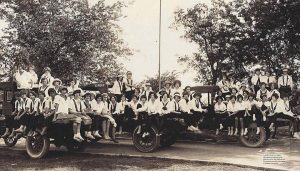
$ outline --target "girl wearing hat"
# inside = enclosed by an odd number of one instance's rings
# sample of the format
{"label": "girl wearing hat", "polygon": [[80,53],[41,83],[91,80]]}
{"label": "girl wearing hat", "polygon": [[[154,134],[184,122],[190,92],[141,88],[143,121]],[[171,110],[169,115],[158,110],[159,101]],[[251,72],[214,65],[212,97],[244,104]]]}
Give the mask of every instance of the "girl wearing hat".
{"label": "girl wearing hat", "polygon": [[216,129],[216,135],[220,134],[219,133],[219,130],[221,130],[225,127],[223,125],[225,120],[228,118],[227,108],[221,96],[217,96],[215,100],[216,100],[216,102],[214,106],[215,115],[217,124],[219,125],[219,128]]}
{"label": "girl wearing hat", "polygon": [[151,86],[151,85],[148,81],[145,85],[145,89],[144,90],[141,94],[145,96],[147,101],[149,100],[149,95],[152,91],[153,93]]}
{"label": "girl wearing hat", "polygon": [[172,83],[170,81],[166,81],[164,85],[164,88],[167,94],[170,96],[171,94],[172,89],[171,88]]}
{"label": "girl wearing hat", "polygon": [[291,76],[289,75],[288,74],[288,68],[285,67],[283,70],[283,72],[282,76],[278,78],[278,84],[279,92],[281,93],[285,93],[289,95],[290,95],[291,91],[293,87],[293,80]]}
{"label": "girl wearing hat", "polygon": [[176,93],[182,94],[183,93],[183,89],[181,87],[181,81],[179,80],[175,80],[173,84],[174,87],[171,91],[171,96],[174,96],[175,92]]}
{"label": "girl wearing hat", "polygon": [[120,102],[122,94],[123,94],[123,83],[124,85],[123,80],[123,76],[121,75],[119,75],[113,85],[112,89],[111,90],[113,95],[117,98],[117,102]]}
{"label": "girl wearing hat", "polygon": [[56,94],[60,94],[60,88],[62,84],[62,81],[59,79],[57,78],[53,80],[52,83],[52,87],[56,92]]}
{"label": "girl wearing hat", "polygon": [[69,114],[72,114],[80,118],[83,122],[83,123],[86,127],[85,136],[90,139],[96,139],[92,136],[91,131],[91,126],[92,122],[91,118],[87,115],[86,111],[86,107],[84,102],[81,99],[81,90],[78,89],[73,92],[74,98],[75,99],[70,100],[69,107]]}
{"label": "girl wearing hat", "polygon": [[128,71],[126,75],[127,75],[127,77],[125,81],[124,82],[124,87],[126,99],[128,99],[130,102],[132,95],[133,95],[135,91],[134,92],[135,87],[133,83],[132,76],[132,72],[130,71]]}
{"label": "girl wearing hat", "polygon": [[193,99],[189,101],[189,105],[192,113],[193,113],[192,118],[193,124],[191,126],[192,130],[197,131],[199,131],[198,124],[199,120],[205,116],[203,115],[209,111],[207,110],[202,108],[202,104],[201,100],[200,100],[202,96],[201,93],[197,92],[193,95]]}
{"label": "girl wearing hat", "polygon": [[[61,87],[61,93],[60,95],[56,95],[54,99],[53,98],[53,102],[55,110],[55,115],[53,119],[54,123],[55,122],[59,120],[66,121],[71,121],[73,124],[73,130],[74,134],[73,139],[80,142],[84,140],[81,136],[80,132],[82,119],[74,114],[69,113],[69,112],[73,107],[69,106],[71,105],[70,100],[67,94],[68,92],[67,88],[65,87]],[[57,91],[55,90],[54,90],[55,92]]]}
{"label": "girl wearing hat", "polygon": [[194,98],[194,94],[193,96],[194,92],[191,91],[191,87],[190,86],[186,86],[184,90],[185,91],[189,94],[189,100],[192,100]]}
{"label": "girl wearing hat", "polygon": [[183,97],[180,101],[179,104],[181,111],[183,117],[185,122],[188,127],[188,130],[193,131],[200,131],[195,127],[193,125],[193,119],[194,119],[192,115],[190,105],[189,94],[187,92],[183,92]]}
{"label": "girl wearing hat", "polygon": [[49,67],[45,67],[44,70],[44,74],[41,76],[39,84],[40,82],[40,85],[43,78],[47,79],[48,84],[49,86],[53,84],[52,83],[54,79],[51,75],[51,69]]}

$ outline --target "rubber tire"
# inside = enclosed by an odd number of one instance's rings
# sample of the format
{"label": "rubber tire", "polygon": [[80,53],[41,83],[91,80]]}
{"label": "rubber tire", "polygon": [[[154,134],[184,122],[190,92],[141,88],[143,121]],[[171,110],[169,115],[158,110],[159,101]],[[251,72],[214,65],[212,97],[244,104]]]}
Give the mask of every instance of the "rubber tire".
{"label": "rubber tire", "polygon": [[78,142],[72,139],[71,141],[70,139],[66,145],[67,150],[70,152],[79,152],[84,151],[86,146],[84,142]]}
{"label": "rubber tire", "polygon": [[135,148],[139,151],[144,153],[148,153],[153,152],[160,147],[160,136],[158,131],[157,128],[152,126],[150,127],[151,129],[155,134],[154,141],[153,140],[154,144],[152,146],[147,148],[140,144],[139,141],[139,136],[143,134],[142,132],[139,134],[137,134],[138,128],[138,126],[134,129],[133,134],[133,144]]}
{"label": "rubber tire", "polygon": [[11,138],[4,138],[4,143],[5,141],[6,146],[10,147],[14,147],[18,141],[18,140],[14,135],[13,141],[11,141]]}
{"label": "rubber tire", "polygon": [[[263,145],[266,140],[266,130],[262,127],[260,127],[260,130],[259,141],[255,142],[257,143],[252,143],[247,140],[246,137],[250,136],[248,135],[254,135],[255,137],[256,133],[257,124],[253,122],[254,123],[251,123],[248,127],[248,134],[245,136],[240,136],[240,140],[243,145],[247,147],[253,148],[257,148],[263,146]],[[253,133],[255,134],[250,134]]]}
{"label": "rubber tire", "polygon": [[25,144],[26,148],[26,151],[29,156],[34,159],[38,159],[42,158],[48,153],[50,145],[50,142],[48,137],[43,136],[39,137],[42,138],[43,146],[40,152],[36,154],[35,153],[32,148],[32,146],[30,142],[31,140],[29,139],[33,137],[30,136],[28,136],[27,135]]}

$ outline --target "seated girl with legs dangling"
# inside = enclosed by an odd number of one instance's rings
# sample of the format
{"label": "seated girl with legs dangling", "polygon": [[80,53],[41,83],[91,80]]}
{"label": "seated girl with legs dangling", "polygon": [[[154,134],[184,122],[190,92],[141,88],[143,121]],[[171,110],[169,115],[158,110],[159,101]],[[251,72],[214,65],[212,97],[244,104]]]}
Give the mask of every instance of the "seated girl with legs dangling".
{"label": "seated girl with legs dangling", "polygon": [[[103,105],[103,109],[101,115],[103,119],[102,124],[102,129],[104,137],[105,140],[106,138],[106,140],[110,139],[110,130],[111,124],[116,128],[117,126],[117,124],[112,116],[112,115],[109,110],[108,94],[104,93],[102,95],[103,102],[102,100]],[[114,137],[112,137],[111,136],[112,140],[114,140]]]}
{"label": "seated girl with legs dangling", "polygon": [[[124,119],[125,121],[125,111],[128,106],[128,102],[127,102],[125,94],[122,94],[121,97],[121,99],[119,103],[117,103],[116,108],[116,110],[115,110],[113,115],[115,120],[116,120],[117,124],[119,127],[119,132],[117,133],[122,134]],[[116,99],[113,99],[114,103]]]}
{"label": "seated girl with legs dangling", "polygon": [[245,115],[249,115],[249,113],[248,109],[249,109],[246,103],[243,99],[243,96],[242,95],[238,95],[237,97],[237,101],[236,103],[238,106],[238,113],[236,114],[235,121],[235,131],[234,135],[238,135],[238,131],[239,125],[238,123],[240,123],[240,125],[241,135],[245,135],[244,134],[247,130],[246,128],[245,130],[244,123],[244,119]]}
{"label": "seated girl with legs dangling", "polygon": [[32,102],[32,100],[31,99],[27,97],[27,92],[26,90],[22,90],[21,92],[21,96],[23,100],[23,107],[22,107],[23,109],[21,113],[19,113],[16,117],[15,115],[15,119],[21,126],[16,130],[15,131],[15,132],[22,133],[25,131],[30,121],[29,118],[29,113],[31,108]]}
{"label": "seated girl with legs dangling", "polygon": [[40,103],[40,99],[36,97],[38,96],[37,95],[34,91],[30,91],[28,94],[30,99],[32,100],[32,104],[30,106],[29,119],[30,117],[29,127],[30,131],[34,131],[38,128],[40,127],[41,117],[39,116],[41,116],[38,111]]}
{"label": "seated girl with legs dangling", "polygon": [[192,115],[191,114],[192,123],[191,128],[192,126],[193,131],[200,132],[199,128],[198,127],[200,120],[203,120],[204,116],[208,113],[208,111],[207,109],[203,109],[202,106],[201,97],[202,97],[201,93],[197,92],[193,94],[193,99],[189,101],[189,105]]}
{"label": "seated girl with legs dangling", "polygon": [[68,106],[72,103],[70,103],[70,99],[67,95],[68,91],[66,87],[62,87],[61,86],[60,91],[61,94],[55,96],[53,100],[53,102],[55,110],[55,114],[53,120],[53,122],[61,122],[63,123],[71,121],[70,122],[72,123],[73,127],[73,132],[74,134],[73,139],[80,142],[84,140],[81,136],[81,125],[82,119],[79,117],[73,114],[69,113],[70,107]]}
{"label": "seated girl with legs dangling", "polygon": [[159,121],[159,117],[160,105],[159,100],[157,100],[157,96],[156,93],[152,92],[149,93],[149,98],[148,98],[149,100],[147,104],[148,106],[148,114],[151,124],[153,124],[158,125]]}
{"label": "seated girl with legs dangling", "polygon": [[14,110],[11,114],[11,115],[6,116],[5,120],[6,126],[6,130],[2,137],[2,138],[13,137],[14,135],[15,130],[18,126],[17,122],[13,119],[21,113],[23,112],[23,99],[21,98],[21,94],[20,92],[16,92],[14,96],[16,100],[14,104]]}
{"label": "seated girl with legs dangling", "polygon": [[[246,104],[248,111],[245,116],[245,127],[247,128],[249,125],[251,121],[252,121],[256,122],[257,126],[257,129],[256,134],[258,134],[260,133],[260,129],[262,117],[262,115],[259,110],[259,104],[255,99],[255,94],[251,93],[249,93],[249,96],[247,102],[246,100]],[[244,135],[246,135],[248,131],[246,128],[245,131]]]}
{"label": "seated girl with legs dangling", "polygon": [[147,125],[149,117],[148,116],[147,98],[145,95],[144,96],[143,94],[140,98],[140,101],[138,105],[137,104],[138,120],[138,129],[137,134],[140,134],[142,129],[142,126],[145,122]]}
{"label": "seated girl with legs dangling", "polygon": [[81,95],[82,91],[79,89],[73,91],[74,99],[70,100],[69,107],[69,114],[72,114],[78,117],[82,120],[85,127],[85,136],[90,139],[96,139],[92,136],[91,132],[91,128],[92,120],[86,113],[86,108],[84,103],[81,99]]}
{"label": "seated girl with legs dangling", "polygon": [[262,100],[259,103],[258,101],[258,106],[257,104],[260,113],[262,116],[262,125],[266,126],[267,119],[271,120],[270,119],[270,115],[269,117],[270,112],[270,108],[271,104],[268,100],[268,96],[264,94],[261,97]]}
{"label": "seated girl with legs dangling", "polygon": [[45,94],[42,92],[39,93],[40,100],[40,104],[39,111],[40,115],[43,116],[42,127],[41,135],[45,135],[46,132],[48,128],[52,122],[54,117],[55,112],[55,108],[54,103],[53,104],[56,95],[56,91],[52,88],[49,88],[47,94],[50,96],[47,98],[45,98]]}
{"label": "seated girl with legs dangling", "polygon": [[84,111],[92,120],[91,129],[93,138],[94,137],[96,137],[101,138],[101,137],[98,132],[99,127],[100,117],[97,115],[95,113],[92,108],[91,95],[91,93],[85,93],[83,97],[84,98],[83,103],[85,107]]}
{"label": "seated girl with legs dangling", "polygon": [[224,123],[228,117],[227,108],[225,104],[224,102],[223,104],[223,100],[222,96],[217,96],[215,100],[216,100],[216,102],[214,106],[215,116],[217,125],[219,125],[219,126],[216,130],[216,135],[220,134],[219,133],[219,130],[222,130],[224,126]]}
{"label": "seated girl with legs dangling", "polygon": [[231,95],[230,100],[227,105],[228,119],[228,135],[233,136],[231,135],[238,134],[237,128],[236,126],[236,131],[234,134],[234,127],[237,113],[238,115],[239,109],[240,109],[239,104],[236,103],[236,97]]}
{"label": "seated girl with legs dangling", "polygon": [[102,137],[99,133],[100,126],[102,123],[103,118],[102,117],[102,112],[104,107],[102,102],[102,98],[101,94],[97,94],[95,97],[96,102],[92,102],[91,104],[91,108],[92,108],[94,114],[92,126],[93,134],[94,137],[100,137],[98,138]]}

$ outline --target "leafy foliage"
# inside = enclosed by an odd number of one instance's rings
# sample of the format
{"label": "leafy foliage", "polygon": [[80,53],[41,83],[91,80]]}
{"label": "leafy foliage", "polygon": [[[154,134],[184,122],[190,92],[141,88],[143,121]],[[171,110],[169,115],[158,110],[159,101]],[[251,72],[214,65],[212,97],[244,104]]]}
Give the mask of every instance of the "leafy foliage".
{"label": "leafy foliage", "polygon": [[180,9],[175,12],[175,20],[173,26],[176,29],[182,26],[185,30],[184,38],[198,44],[199,50],[191,56],[180,57],[179,62],[186,63],[198,72],[198,79],[208,83],[216,83],[217,79],[221,74],[221,69],[233,70],[237,74],[241,76],[245,73],[247,67],[257,64],[261,64],[277,72],[281,65],[279,64],[286,64],[295,70],[299,65],[299,34],[300,30],[299,21],[300,13],[298,12],[300,8],[300,2],[295,0],[266,1],[264,0],[236,0],[227,3],[222,0],[212,0],[212,6],[200,3],[189,9]]}
{"label": "leafy foliage", "polygon": [[[173,82],[177,79],[178,75],[178,72],[174,71],[170,72],[168,71],[161,74],[161,78],[162,88],[163,86],[163,85],[166,81]],[[145,83],[150,83],[152,87],[152,89],[153,91],[158,92],[159,90],[159,76],[157,75],[154,77],[148,77],[141,83],[140,87],[144,85],[141,85]]]}
{"label": "leafy foliage", "polygon": [[106,5],[103,0],[91,7],[89,6],[88,1],[68,0],[3,0],[1,3],[1,14],[9,24],[8,28],[5,31],[5,37],[2,37],[5,43],[3,47],[5,49],[3,54],[1,54],[1,60],[5,63],[9,64],[10,69],[23,63],[27,64],[32,63],[36,68],[38,75],[41,75],[44,67],[48,66],[52,69],[55,76],[63,79],[67,79],[74,74],[90,81],[99,81],[99,78],[116,75],[123,70],[122,66],[116,61],[120,57],[125,57],[131,55],[131,51],[126,46],[120,36],[121,30],[115,22],[122,17],[121,10],[126,4],[118,2],[110,6]]}

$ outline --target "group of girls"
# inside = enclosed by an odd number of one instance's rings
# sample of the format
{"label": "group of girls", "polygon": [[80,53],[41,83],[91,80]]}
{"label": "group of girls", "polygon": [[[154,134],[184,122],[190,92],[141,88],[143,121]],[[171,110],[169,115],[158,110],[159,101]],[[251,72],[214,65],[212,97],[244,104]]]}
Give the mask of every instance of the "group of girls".
{"label": "group of girls", "polygon": [[269,127],[271,131],[274,131],[274,127],[276,126],[278,117],[279,118],[287,119],[291,121],[298,119],[296,108],[299,100],[297,97],[292,96],[292,90],[295,91],[292,77],[288,73],[288,68],[283,68],[282,76],[278,77],[278,82],[276,76],[269,71],[265,72],[259,69],[255,69],[255,74],[247,81],[241,82],[235,79],[234,75],[224,73],[222,79],[217,83],[220,89],[215,99],[216,102],[214,106],[215,112],[219,125],[216,131],[218,135],[219,129],[223,129],[223,125],[227,123],[228,131],[228,135],[247,135],[248,131],[247,128],[250,122],[251,121],[256,122],[257,126],[256,134],[260,133],[261,126]]}

